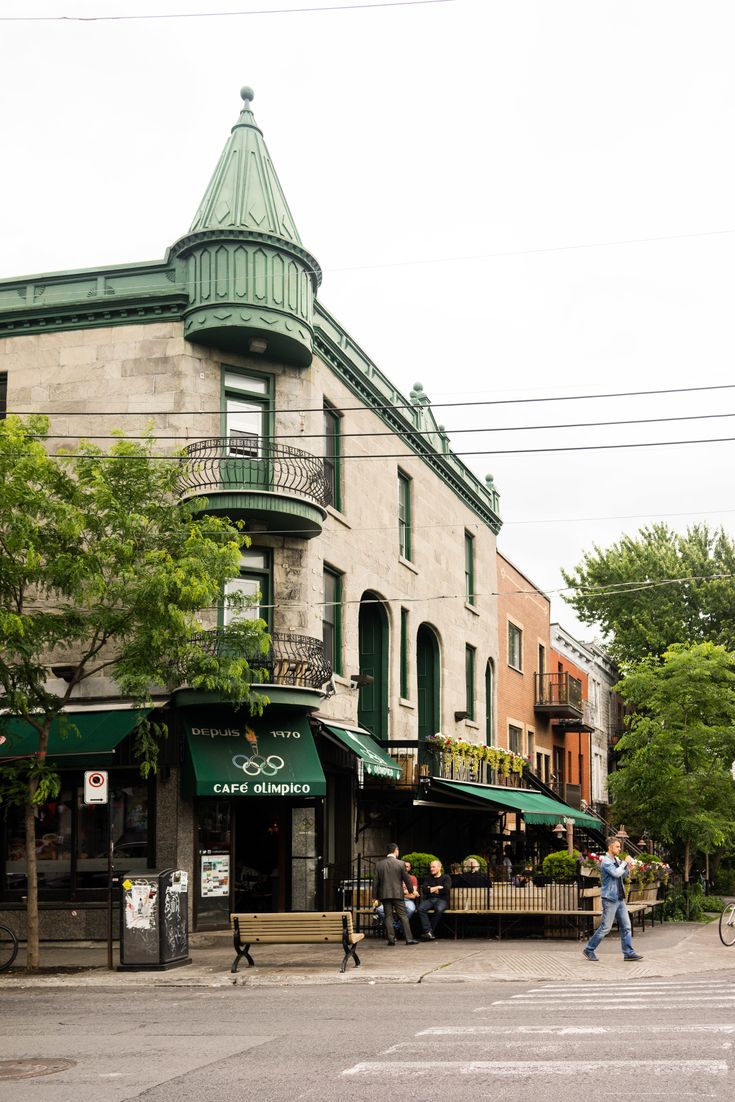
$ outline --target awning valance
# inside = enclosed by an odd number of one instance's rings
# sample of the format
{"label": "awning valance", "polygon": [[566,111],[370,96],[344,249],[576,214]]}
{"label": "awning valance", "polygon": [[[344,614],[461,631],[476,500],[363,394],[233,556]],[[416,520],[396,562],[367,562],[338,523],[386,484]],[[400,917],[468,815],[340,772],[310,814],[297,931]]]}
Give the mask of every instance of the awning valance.
{"label": "awning valance", "polygon": [[370,776],[389,778],[393,780],[399,780],[402,772],[400,767],[382,748],[378,746],[371,734],[367,730],[346,728],[334,723],[321,722],[324,729],[333,736],[343,745],[360,759],[363,763],[364,772]]}
{"label": "awning valance", "polygon": [[239,796],[250,797],[273,796],[325,796],[326,782],[306,715],[285,718],[247,717],[228,709],[187,714],[185,722],[191,765],[193,770],[195,794],[199,796]]}
{"label": "awning valance", "polygon": [[526,824],[540,824],[553,825],[565,818],[572,818],[577,826],[600,829],[601,823],[595,817],[535,790],[457,782],[433,778],[432,783],[432,790],[469,797],[477,801],[485,801],[499,811],[509,810],[522,813]]}
{"label": "awning valance", "polygon": [[[64,713],[53,721],[50,732],[47,754],[49,758],[59,759],[81,755],[112,755],[119,744],[133,729],[141,717],[149,713],[151,709],[125,709],[120,710],[82,711]],[[21,758],[28,757],[37,752],[39,733],[26,721],[20,718],[5,715],[0,717],[0,759]]]}

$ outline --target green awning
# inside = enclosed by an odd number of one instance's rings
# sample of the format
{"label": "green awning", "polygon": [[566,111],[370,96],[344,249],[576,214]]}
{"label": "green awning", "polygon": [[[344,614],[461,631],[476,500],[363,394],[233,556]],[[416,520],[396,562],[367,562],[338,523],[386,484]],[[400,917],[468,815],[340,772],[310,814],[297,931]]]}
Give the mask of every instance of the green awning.
{"label": "green awning", "polygon": [[492,804],[496,810],[508,810],[520,812],[527,824],[544,824],[553,825],[565,818],[572,818],[577,826],[600,829],[602,824],[597,818],[534,790],[466,783],[434,779],[432,781],[432,790],[446,791],[466,796]]}
{"label": "green awning", "polygon": [[368,775],[399,780],[402,772],[400,767],[395,762],[375,741],[370,732],[360,729],[350,729],[334,724],[323,722],[322,726],[363,762],[364,770]]}
{"label": "green awning", "polygon": [[306,715],[268,718],[245,717],[230,710],[215,709],[186,715],[185,722],[195,794],[199,796],[325,796],[326,782]]}
{"label": "green awning", "polygon": [[[54,720],[51,727],[47,753],[49,758],[60,758],[94,754],[113,754],[117,746],[131,731],[141,717],[149,713],[151,709],[128,709],[122,710],[69,712]],[[0,759],[29,757],[37,751],[38,733],[24,719],[0,714]]]}

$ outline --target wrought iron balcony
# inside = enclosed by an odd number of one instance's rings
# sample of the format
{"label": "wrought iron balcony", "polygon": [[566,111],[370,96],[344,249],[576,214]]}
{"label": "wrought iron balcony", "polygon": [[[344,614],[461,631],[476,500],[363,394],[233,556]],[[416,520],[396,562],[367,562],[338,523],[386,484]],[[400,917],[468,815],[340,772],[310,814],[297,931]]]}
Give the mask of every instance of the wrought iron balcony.
{"label": "wrought iron balcony", "polygon": [[492,769],[488,762],[478,760],[474,758],[455,758],[451,753],[417,740],[383,740],[381,746],[401,769],[401,778],[396,782],[387,782],[379,778],[366,778],[366,788],[388,784],[390,787],[417,788],[420,782],[432,778],[490,785],[500,785],[508,787],[522,787],[522,778],[513,772],[508,776]]}
{"label": "wrought iron balcony", "polygon": [[288,530],[307,538],[319,534],[326,510],[332,499],[331,487],[326,472],[324,459],[292,447],[274,443],[249,433],[201,440],[186,447],[179,493],[186,497],[202,496],[207,498],[209,511],[231,513],[240,511],[249,518],[266,524],[267,530]]}
{"label": "wrought iron balcony", "polygon": [[583,715],[582,682],[567,672],[534,674],[535,692],[534,710],[559,719],[581,719]]}
{"label": "wrought iron balcony", "polygon": [[[273,633],[271,637],[271,649],[264,655],[246,655],[252,666],[267,671],[265,679],[259,683],[298,688],[319,689],[332,677],[332,668],[324,653],[323,641],[315,638],[286,633]],[[199,633],[193,639],[210,653],[216,654],[223,653],[225,648],[232,645],[222,630],[212,630]]]}

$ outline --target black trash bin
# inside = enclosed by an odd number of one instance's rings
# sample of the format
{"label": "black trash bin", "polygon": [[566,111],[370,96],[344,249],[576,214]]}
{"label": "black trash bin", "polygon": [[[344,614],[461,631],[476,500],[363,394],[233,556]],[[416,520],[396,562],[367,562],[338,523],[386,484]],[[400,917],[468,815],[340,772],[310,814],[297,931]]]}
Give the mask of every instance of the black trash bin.
{"label": "black trash bin", "polygon": [[163,970],[192,962],[188,952],[188,874],[182,870],[164,869],[120,874],[120,963],[117,970]]}

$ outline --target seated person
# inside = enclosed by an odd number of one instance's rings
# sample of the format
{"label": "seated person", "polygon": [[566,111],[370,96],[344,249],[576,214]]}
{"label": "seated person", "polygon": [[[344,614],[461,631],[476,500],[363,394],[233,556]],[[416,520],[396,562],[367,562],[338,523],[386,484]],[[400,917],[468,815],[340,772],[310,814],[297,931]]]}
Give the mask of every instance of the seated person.
{"label": "seated person", "polygon": [[533,876],[533,870],[531,866],[527,864],[524,867],[523,871],[515,875],[512,879],[512,885],[519,887],[523,887],[532,882]]}
{"label": "seated person", "polygon": [[[421,892],[422,899],[418,907],[418,915],[422,931],[421,936],[422,940],[435,940],[434,932],[445,909],[450,905],[451,881],[449,876],[443,873],[442,863],[437,860],[431,862],[429,874],[422,883]],[[430,920],[428,912],[433,912]]]}
{"label": "seated person", "polygon": [[462,875],[457,879],[456,886],[467,887],[486,887],[490,886],[490,878],[487,873],[482,871],[479,861],[475,858],[470,858],[464,863]]}
{"label": "seated person", "polygon": [[[409,893],[405,885],[403,885],[404,901],[407,917],[410,923],[411,917],[416,911],[416,901],[419,897],[418,884],[416,876],[412,874],[410,861],[404,861],[408,877],[412,885],[413,892]],[[385,922],[384,904],[380,903],[375,909],[375,915],[381,922]],[[397,935],[401,936],[403,931],[400,921],[394,911],[394,926]]]}

